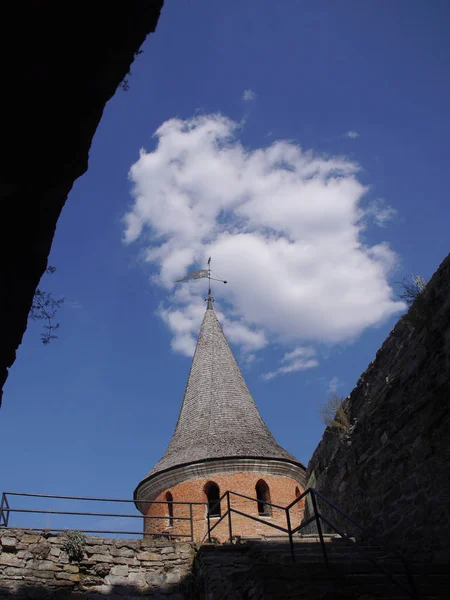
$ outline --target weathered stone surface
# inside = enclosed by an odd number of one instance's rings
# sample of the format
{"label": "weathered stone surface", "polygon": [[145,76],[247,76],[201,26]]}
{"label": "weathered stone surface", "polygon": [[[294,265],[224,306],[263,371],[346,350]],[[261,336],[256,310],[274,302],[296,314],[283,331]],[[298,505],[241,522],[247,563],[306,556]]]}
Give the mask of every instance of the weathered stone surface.
{"label": "weathered stone surface", "polygon": [[81,595],[79,599],[89,600],[82,595],[88,593],[90,598],[98,600],[104,595],[113,594],[118,597],[123,596],[134,598],[152,591],[168,599],[176,598],[183,574],[189,572],[193,563],[189,544],[146,543],[142,545],[139,540],[107,540],[106,544],[99,538],[86,540],[86,547],[92,551],[79,563],[69,563],[61,547],[66,537],[50,539],[17,530],[10,530],[8,537],[17,539],[16,546],[19,550],[4,551],[0,553],[0,598],[3,589],[13,590],[21,586],[44,598],[50,597],[65,598],[65,594]]}
{"label": "weathered stone surface", "polygon": [[155,573],[151,572],[146,574],[145,578],[147,583],[150,587],[158,587],[162,585],[165,581],[164,575],[161,573]]}
{"label": "weathered stone surface", "polygon": [[25,544],[31,544],[36,543],[40,540],[40,536],[39,535],[31,534],[26,534],[21,537],[21,542]]}
{"label": "weathered stone surface", "polygon": [[111,555],[115,557],[118,556],[131,558],[129,557],[134,557],[135,553],[132,549],[125,547],[121,547],[117,548],[113,545],[110,549],[110,551]]}
{"label": "weathered stone surface", "polygon": [[6,537],[0,537],[0,544],[2,548],[3,551],[15,551],[17,546],[17,539],[13,537],[4,536]]}
{"label": "weathered stone surface", "polygon": [[73,582],[78,582],[81,576],[77,573],[57,572],[55,575],[56,579],[62,580],[61,579]]}
{"label": "weathered stone surface", "polygon": [[97,553],[99,554],[93,554],[89,559],[90,562],[102,562],[111,563],[113,562],[113,558],[109,553],[107,554],[103,554]]}
{"label": "weathered stone surface", "polygon": [[3,553],[1,554],[0,555],[0,565],[16,567],[23,567],[25,563],[23,559],[21,559],[17,558],[14,554],[8,553]]}
{"label": "weathered stone surface", "polygon": [[128,580],[129,584],[139,588],[145,587],[146,585],[145,572],[130,572],[128,576]]}
{"label": "weathered stone surface", "polygon": [[90,555],[91,554],[99,554],[103,553],[106,549],[106,547],[102,545],[87,545],[85,549],[86,554]]}
{"label": "weathered stone surface", "polygon": [[102,563],[98,563],[100,564],[95,564],[91,566],[90,571],[93,574],[102,577],[104,577],[110,573],[111,566],[108,564]]}
{"label": "weathered stone surface", "polygon": [[127,576],[128,574],[128,566],[126,565],[116,565],[111,568],[111,572],[110,570],[111,575],[120,576]]}
{"label": "weathered stone surface", "polygon": [[174,571],[172,572],[167,574],[166,579],[166,583],[169,584],[178,583],[180,582],[182,577],[182,573],[179,571]]}
{"label": "weathered stone surface", "polygon": [[[449,431],[450,427],[450,254],[441,265],[428,284],[426,296],[418,298],[406,316],[399,321],[346,401],[352,423],[347,440],[343,441],[330,428],[326,431],[309,464],[307,475],[309,485],[318,489],[337,505],[383,537],[385,541],[413,559],[450,562],[450,546],[447,539],[450,526],[450,479],[448,472],[450,461]],[[338,525],[351,531],[347,522],[324,506],[324,514]]]}
{"label": "weathered stone surface", "polygon": [[151,562],[152,561],[159,561],[161,558],[162,551],[161,553],[157,552],[140,552],[136,555],[138,560],[147,561]]}
{"label": "weathered stone surface", "polygon": [[120,556],[115,556],[111,561],[115,564],[122,564],[132,566],[139,566],[139,560],[135,559],[136,558],[131,558]]}
{"label": "weathered stone surface", "polygon": [[127,576],[112,575],[108,575],[105,579],[106,584],[111,585],[126,585],[127,583]]}

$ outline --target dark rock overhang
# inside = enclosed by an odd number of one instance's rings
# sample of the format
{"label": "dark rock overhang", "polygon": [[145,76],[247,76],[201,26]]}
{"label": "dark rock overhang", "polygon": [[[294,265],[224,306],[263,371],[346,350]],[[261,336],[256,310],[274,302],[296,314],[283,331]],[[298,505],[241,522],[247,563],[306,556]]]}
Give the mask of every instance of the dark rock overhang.
{"label": "dark rock overhang", "polygon": [[[1,178],[1,222],[6,230],[1,237],[0,268],[0,404],[2,389],[26,328],[34,292],[45,270],[58,218],[75,180],[87,171],[90,146],[105,106],[127,74],[140,47],[149,33],[155,30],[164,0],[130,0],[125,3],[95,2],[66,5],[41,2],[7,3],[2,10],[2,33],[1,38],[3,63],[2,142],[3,151]],[[24,166],[24,155],[31,157]]]}

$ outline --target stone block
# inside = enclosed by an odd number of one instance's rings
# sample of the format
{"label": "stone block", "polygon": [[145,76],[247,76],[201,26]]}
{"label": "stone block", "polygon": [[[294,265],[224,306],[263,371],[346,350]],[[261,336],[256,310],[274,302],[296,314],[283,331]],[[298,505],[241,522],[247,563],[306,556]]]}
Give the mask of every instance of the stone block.
{"label": "stone block", "polygon": [[34,578],[41,579],[54,579],[55,573],[55,571],[34,570],[31,570],[33,571],[27,573],[27,579],[30,575]]}
{"label": "stone block", "polygon": [[102,545],[90,545],[85,547],[85,551],[87,555],[96,554],[102,554],[109,551]]}
{"label": "stone block", "polygon": [[113,557],[108,554],[93,554],[89,559],[91,563],[93,562],[97,562],[112,563],[113,561]]}
{"label": "stone block", "polygon": [[158,587],[164,584],[165,579],[163,574],[157,572],[153,573],[149,573],[147,572],[145,577],[147,584],[151,587]]}
{"label": "stone block", "polygon": [[133,558],[124,557],[120,556],[117,556],[112,558],[112,562],[115,564],[125,564],[131,566],[139,566],[140,562],[137,560]]}
{"label": "stone block", "polygon": [[4,553],[0,554],[0,565],[15,567],[24,567],[25,563],[25,561],[10,553]]}
{"label": "stone block", "polygon": [[79,573],[78,573],[57,572],[55,575],[56,579],[74,582],[78,582],[80,578],[80,577]]}
{"label": "stone block", "polygon": [[40,561],[35,561],[35,567],[33,567],[39,571],[60,571],[61,567],[55,563],[51,561],[45,560],[38,560]]}
{"label": "stone block", "polygon": [[146,582],[145,574],[142,572],[130,572],[128,576],[128,583],[139,588],[146,587],[147,583]]}
{"label": "stone block", "polygon": [[179,571],[173,571],[166,574],[166,583],[169,584],[177,584],[181,581],[182,575],[183,574]]}
{"label": "stone block", "polygon": [[109,549],[112,556],[118,556],[132,558],[135,556],[135,551],[129,548],[125,547],[116,548],[115,546],[111,546],[111,548]]}
{"label": "stone block", "polygon": [[110,586],[122,585],[126,585],[127,583],[127,577],[125,576],[108,575],[105,579],[105,583]]}
{"label": "stone block", "polygon": [[79,567],[76,565],[71,564],[67,564],[63,566],[63,570],[66,572],[73,573],[78,573],[79,571]]}
{"label": "stone block", "polygon": [[128,575],[128,566],[126,565],[116,565],[112,567],[111,572],[110,570],[111,575],[126,576]]}
{"label": "stone block", "polygon": [[108,575],[110,573],[111,565],[110,565],[106,563],[101,563],[99,564],[94,564],[89,570],[89,572],[98,577],[104,577]]}
{"label": "stone block", "polygon": [[15,551],[17,546],[17,539],[14,537],[5,536],[0,538],[0,543],[2,547],[3,551],[10,552]]}
{"label": "stone block", "polygon": [[160,561],[161,559],[161,554],[157,552],[138,552],[137,554],[137,558],[138,560],[149,561],[149,562],[154,561]]}
{"label": "stone block", "polygon": [[102,538],[98,536],[87,536],[85,541],[86,545],[86,546],[97,545],[102,545],[105,540]]}
{"label": "stone block", "polygon": [[41,538],[41,536],[40,535],[28,534],[24,534],[22,537],[21,542],[25,544],[31,544],[39,542],[39,541]]}
{"label": "stone block", "polygon": [[49,555],[52,548],[49,542],[45,541],[40,541],[40,542],[33,544],[32,543],[29,547],[29,551],[35,555],[41,558],[45,558]]}
{"label": "stone block", "polygon": [[22,569],[14,567],[7,567],[4,572],[8,577],[18,577],[23,578],[23,574],[22,576],[23,571]]}

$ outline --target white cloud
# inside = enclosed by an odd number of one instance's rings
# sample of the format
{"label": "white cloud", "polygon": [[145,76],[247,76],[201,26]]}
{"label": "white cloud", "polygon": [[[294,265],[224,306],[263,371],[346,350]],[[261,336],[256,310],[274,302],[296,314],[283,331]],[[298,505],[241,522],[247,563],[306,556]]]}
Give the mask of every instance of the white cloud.
{"label": "white cloud", "polygon": [[[216,307],[230,341],[252,353],[263,348],[272,340],[287,345],[333,344],[353,339],[368,327],[376,325],[404,308],[403,303],[396,301],[388,281],[389,272],[396,265],[397,257],[386,242],[367,247],[361,239],[366,214],[361,204],[367,190],[357,177],[359,166],[345,157],[320,155],[287,141],[275,141],[266,147],[247,150],[239,141],[240,125],[220,114],[198,116],[190,120],[170,119],[156,131],[157,145],[153,151],[142,150],[139,158],[130,171],[134,202],[125,219],[125,240],[128,244],[139,239],[145,246],[145,259],[152,267],[154,281],[169,292],[171,307],[162,306],[158,312],[173,334],[172,348],[187,355],[192,354],[204,310],[205,281],[192,282],[174,286],[174,281],[193,269],[205,266],[208,256],[213,256],[213,267],[229,281],[228,285],[215,284],[218,300]],[[287,362],[281,366],[286,369],[292,364]]]}
{"label": "white cloud", "polygon": [[375,224],[380,227],[386,227],[387,223],[397,217],[398,213],[396,209],[389,205],[382,199],[376,199],[371,202],[366,210],[366,215],[373,219]]}
{"label": "white cloud", "polygon": [[251,101],[255,99],[256,97],[256,95],[254,91],[250,89],[246,89],[243,93],[242,98],[242,100],[247,101]]}
{"label": "white cloud", "polygon": [[270,380],[279,375],[284,375],[290,373],[301,371],[316,367],[319,363],[316,357],[316,351],[310,347],[297,347],[292,351],[285,354],[281,361],[281,365],[277,370],[261,374],[264,380]]}
{"label": "white cloud", "polygon": [[341,385],[341,381],[340,380],[337,376],[333,376],[329,382],[328,387],[328,394],[336,394],[337,390]]}
{"label": "white cloud", "polygon": [[343,135],[346,137],[352,139],[356,139],[360,137],[360,134],[357,132],[353,130],[349,130]]}

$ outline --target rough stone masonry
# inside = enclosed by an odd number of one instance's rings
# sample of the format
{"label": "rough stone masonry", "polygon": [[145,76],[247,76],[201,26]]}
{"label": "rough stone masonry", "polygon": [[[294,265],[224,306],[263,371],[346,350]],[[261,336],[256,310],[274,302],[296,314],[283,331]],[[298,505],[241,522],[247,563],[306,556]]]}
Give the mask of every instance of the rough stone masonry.
{"label": "rough stone masonry", "polygon": [[66,536],[12,529],[0,531],[0,598],[32,598],[61,597],[74,595],[81,600],[117,596],[130,598],[142,596],[158,597],[161,593],[166,600],[182,600],[189,589],[194,550],[191,544],[170,541],[122,540],[87,537],[82,560],[71,562],[62,547]]}
{"label": "rough stone masonry", "polygon": [[[450,563],[449,529],[450,520],[450,254],[442,263],[427,286],[425,294],[418,297],[407,314],[396,325],[344,404],[351,422],[350,430],[343,436],[331,428],[327,429],[308,466],[307,487],[314,487],[411,559]],[[344,529],[348,524],[324,505],[322,511]]]}

